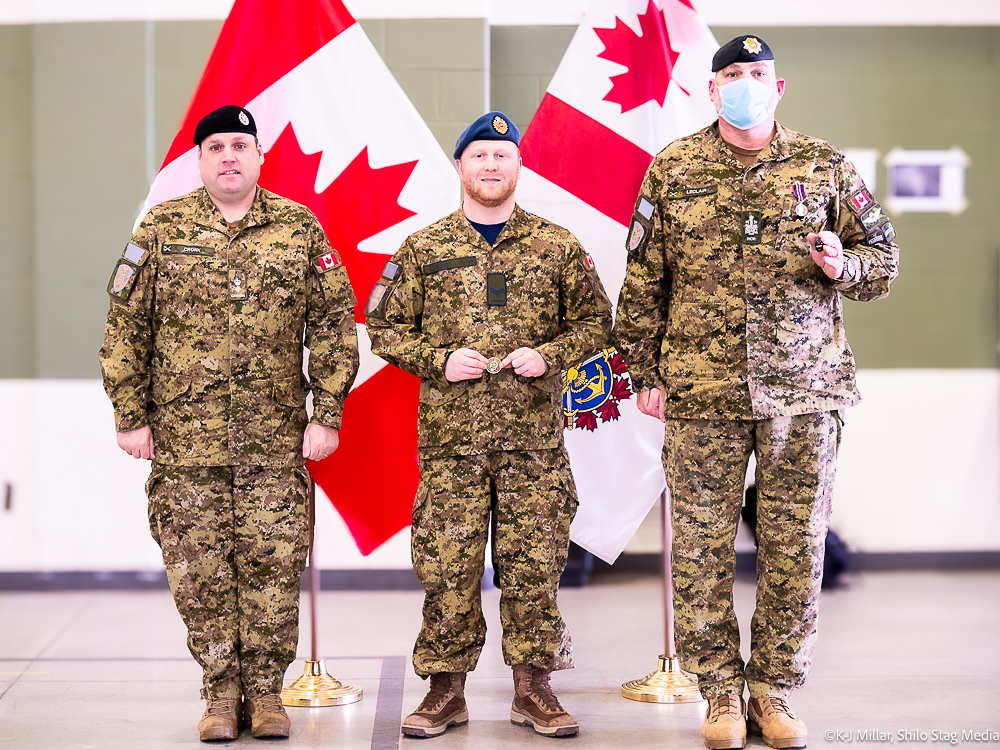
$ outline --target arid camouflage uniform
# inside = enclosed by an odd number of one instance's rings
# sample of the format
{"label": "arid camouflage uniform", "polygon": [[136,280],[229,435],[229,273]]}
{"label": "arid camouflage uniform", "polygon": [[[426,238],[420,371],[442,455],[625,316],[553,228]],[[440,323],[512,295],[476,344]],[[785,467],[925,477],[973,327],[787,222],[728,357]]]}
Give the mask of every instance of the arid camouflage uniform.
{"label": "arid camouflage uniform", "polygon": [[[294,658],[298,632],[298,593],[308,545],[308,479],[302,453],[306,389],[313,389],[313,422],[338,429],[344,400],[359,365],[353,308],[356,302],[345,271],[311,211],[258,187],[252,208],[239,223],[228,225],[203,188],[150,210],[118,262],[108,289],[111,299],[101,357],[105,388],[113,403],[119,432],[151,426],[155,456],[147,487],[151,533],[162,549],[170,587],[188,630],[188,648],[204,670],[203,697],[211,699],[280,692],[284,672]],[[308,386],[303,375],[303,339],[310,352]]]}
{"label": "arid camouflage uniform", "polygon": [[[667,146],[654,160],[643,182],[628,240],[628,268],[617,311],[614,343],[626,358],[637,390],[665,386],[667,419],[663,459],[672,504],[674,584],[678,646],[685,668],[698,674],[704,696],[742,691],[745,678],[753,697],[783,696],[804,682],[813,654],[824,548],[841,423],[840,409],[859,403],[854,360],[843,327],[842,295],[863,302],[885,297],[899,267],[894,230],[844,154],[828,143],[776,126],[776,135],[749,168],[742,167],[722,139],[716,124]],[[756,453],[759,533],[757,608],[752,623],[752,655],[744,670],[732,597],[735,538],[749,454]],[[824,230],[834,231],[857,266],[856,280],[831,281],[811,258],[806,235]]]}
{"label": "arid camouflage uniform", "polygon": [[[500,576],[504,658],[508,665],[527,664],[551,671],[572,667],[571,641],[557,607],[558,582],[565,564],[577,496],[562,439],[561,371],[606,345],[611,328],[610,305],[590,258],[569,232],[517,207],[492,248],[469,223],[461,209],[408,238],[386,267],[368,305],[367,325],[374,353],[421,378],[418,423],[418,450],[422,474],[414,506],[412,549],[414,567],[426,590],[423,625],[414,650],[414,668],[422,676],[440,672],[472,672],[485,641],[486,626],[481,607],[480,590],[491,505],[495,515],[494,562]],[[527,379],[510,369],[451,384],[443,375],[447,356],[463,346],[500,359],[521,346],[538,350],[549,368],[543,377]]]}

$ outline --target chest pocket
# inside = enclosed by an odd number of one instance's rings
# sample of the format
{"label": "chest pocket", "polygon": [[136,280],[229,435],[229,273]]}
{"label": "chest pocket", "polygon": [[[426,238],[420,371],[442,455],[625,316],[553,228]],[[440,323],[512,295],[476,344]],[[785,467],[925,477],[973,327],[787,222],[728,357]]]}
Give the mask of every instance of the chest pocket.
{"label": "chest pocket", "polygon": [[424,285],[422,330],[438,347],[461,341],[470,329],[471,319],[471,309],[485,307],[486,279],[475,256],[461,256],[442,259],[423,265],[421,269]]}
{"label": "chest pocket", "polygon": [[206,309],[213,304],[213,300],[226,292],[228,284],[227,273],[221,265],[214,248],[190,245],[168,244],[163,247],[157,273],[155,303],[160,315],[178,319],[182,322],[192,316],[203,317]]}

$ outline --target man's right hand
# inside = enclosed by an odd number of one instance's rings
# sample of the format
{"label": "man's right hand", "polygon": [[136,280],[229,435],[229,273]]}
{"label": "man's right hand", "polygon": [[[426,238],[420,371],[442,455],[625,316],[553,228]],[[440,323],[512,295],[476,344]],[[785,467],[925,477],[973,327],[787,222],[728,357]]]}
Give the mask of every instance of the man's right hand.
{"label": "man's right hand", "polygon": [[449,356],[445,367],[445,376],[448,381],[453,382],[477,378],[481,376],[487,365],[487,359],[474,350],[466,348],[459,348]]}
{"label": "man's right hand", "polygon": [[664,408],[665,400],[665,390],[662,385],[654,389],[648,389],[638,394],[637,401],[638,409],[644,414],[658,419],[662,422],[665,422]]}
{"label": "man's right hand", "polygon": [[117,441],[120,448],[130,455],[138,459],[152,459],[154,456],[154,449],[150,426],[145,426],[135,430],[122,432],[117,432]]}

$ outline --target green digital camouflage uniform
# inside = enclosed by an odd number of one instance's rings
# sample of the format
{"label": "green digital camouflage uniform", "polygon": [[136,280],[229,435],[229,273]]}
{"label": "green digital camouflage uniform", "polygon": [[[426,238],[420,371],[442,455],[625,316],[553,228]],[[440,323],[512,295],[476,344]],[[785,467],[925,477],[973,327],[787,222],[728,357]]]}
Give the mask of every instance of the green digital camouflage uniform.
{"label": "green digital camouflage uniform", "polygon": [[[572,667],[571,643],[556,603],[559,578],[566,562],[570,526],[578,501],[562,438],[561,371],[606,345],[610,331],[610,305],[590,258],[569,232],[517,207],[492,248],[469,223],[461,209],[408,238],[387,266],[368,303],[367,326],[374,354],[421,378],[418,417],[418,450],[422,474],[414,508],[412,550],[415,570],[426,589],[423,625],[414,650],[414,667],[418,674],[473,671],[486,638],[480,601],[480,587],[491,504],[495,514],[494,562],[500,575],[504,657],[508,664],[529,664],[549,671]],[[534,348],[549,367],[544,377],[526,378],[509,369],[452,384],[443,375],[447,355],[463,346],[500,359],[520,347]]]}
{"label": "green digital camouflage uniform", "polygon": [[[116,265],[108,290],[111,302],[100,356],[105,388],[113,403],[119,432],[151,426],[155,456],[147,487],[151,532],[163,551],[171,592],[188,629],[189,649],[204,671],[203,697],[212,699],[278,692],[296,648],[300,578],[307,554],[309,479],[303,467],[302,440],[307,421],[306,388],[313,390],[313,422],[339,429],[343,403],[358,367],[355,300],[345,271],[312,212],[259,187],[250,210],[241,221],[228,225],[203,188],[150,209]],[[308,385],[303,374],[303,341],[310,351]]]}
{"label": "green digital camouflage uniform", "polygon": [[[886,297],[899,265],[894,229],[844,154],[828,143],[781,128],[748,169],[741,165],[721,138],[717,124],[673,143],[657,156],[645,175],[628,238],[628,267],[618,306],[614,340],[627,360],[636,390],[666,387],[664,465],[672,502],[675,604],[679,652],[686,668],[698,674],[705,696],[741,691],[745,678],[753,696],[784,695],[805,680],[814,646],[823,553],[840,431],[840,409],[858,403],[854,360],[843,327],[842,295],[862,302]],[[745,670],[740,654],[738,628],[732,606],[733,548],[749,453],[757,454],[759,600],[752,624],[752,656]],[[831,281],[811,258],[806,235],[823,230],[835,232],[858,268],[854,280]]]}

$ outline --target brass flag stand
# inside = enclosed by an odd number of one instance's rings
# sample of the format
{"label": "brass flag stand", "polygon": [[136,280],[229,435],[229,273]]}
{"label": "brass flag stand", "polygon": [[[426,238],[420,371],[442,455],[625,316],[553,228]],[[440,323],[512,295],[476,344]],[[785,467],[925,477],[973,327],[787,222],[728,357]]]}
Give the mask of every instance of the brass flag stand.
{"label": "brass flag stand", "polygon": [[319,707],[345,705],[361,701],[364,690],[344,685],[327,673],[325,662],[318,658],[317,615],[317,594],[319,587],[319,571],[315,558],[315,484],[310,480],[309,507],[309,536],[310,540],[309,563],[309,592],[311,627],[311,659],[306,660],[303,674],[282,690],[280,695],[283,705]]}
{"label": "brass flag stand", "polygon": [[665,619],[665,653],[660,655],[657,669],[644,678],[623,683],[621,690],[623,697],[631,700],[656,703],[695,703],[703,700],[697,685],[697,678],[682,670],[675,652],[672,580],[671,573],[671,548],[672,532],[668,494],[666,490],[661,497],[663,538],[664,553],[663,596]]}

